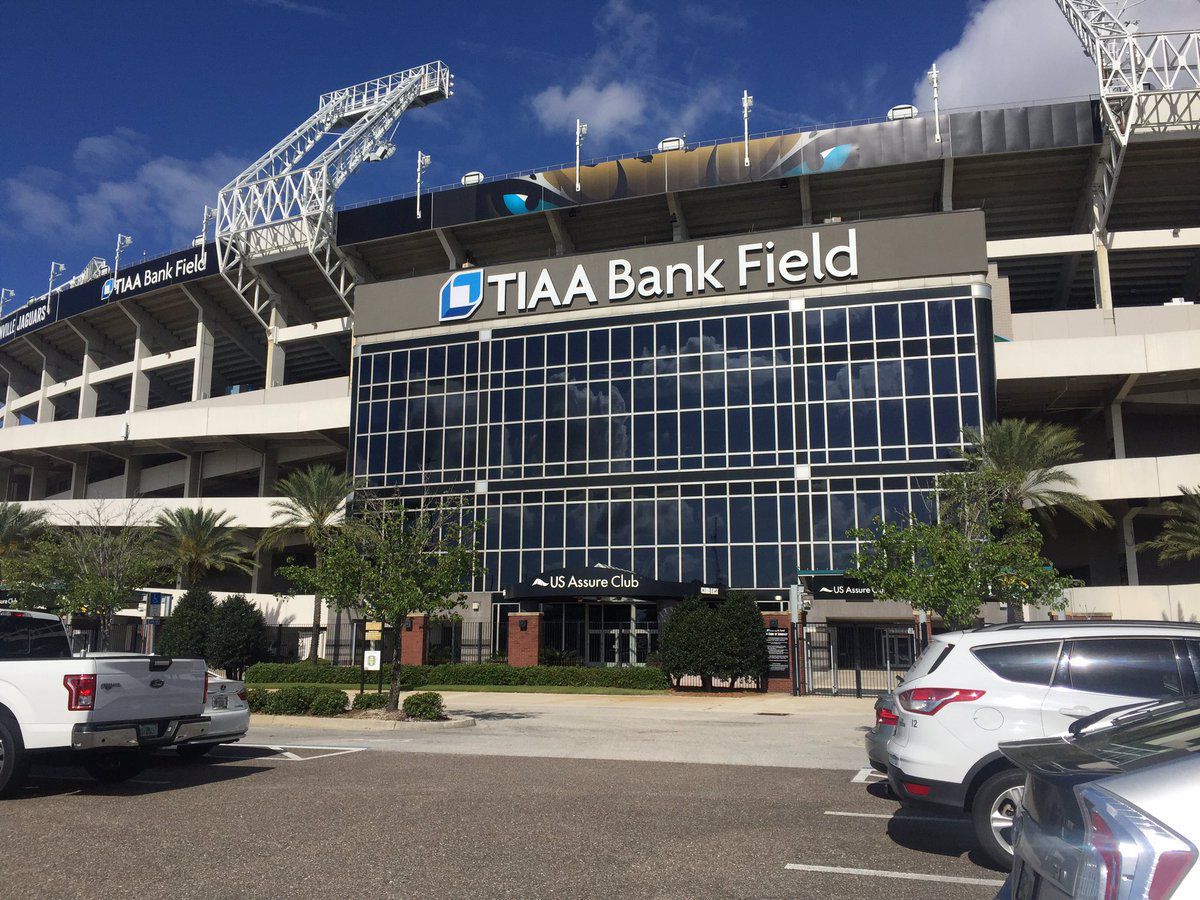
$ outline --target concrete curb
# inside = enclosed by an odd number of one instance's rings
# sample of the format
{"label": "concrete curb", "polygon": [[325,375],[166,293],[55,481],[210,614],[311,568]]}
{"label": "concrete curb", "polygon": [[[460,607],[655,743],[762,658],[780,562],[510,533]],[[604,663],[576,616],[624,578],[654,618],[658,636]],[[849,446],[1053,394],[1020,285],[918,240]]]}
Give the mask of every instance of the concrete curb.
{"label": "concrete curb", "polygon": [[472,727],[476,725],[475,718],[468,716],[452,715],[443,721],[393,721],[377,719],[306,716],[292,716],[252,714],[251,721],[252,726],[290,726],[317,729],[351,731],[436,731]]}

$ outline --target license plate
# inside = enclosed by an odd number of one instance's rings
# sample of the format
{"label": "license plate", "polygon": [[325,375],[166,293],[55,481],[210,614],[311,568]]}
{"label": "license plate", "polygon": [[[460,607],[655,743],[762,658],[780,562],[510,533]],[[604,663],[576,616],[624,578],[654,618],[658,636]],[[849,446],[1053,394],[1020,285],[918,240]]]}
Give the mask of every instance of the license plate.
{"label": "license plate", "polygon": [[139,736],[142,738],[157,738],[159,735],[159,729],[157,724],[150,723],[152,724],[139,724],[138,727]]}
{"label": "license plate", "polygon": [[214,709],[228,709],[228,696],[219,695],[214,697],[213,698],[213,705]]}

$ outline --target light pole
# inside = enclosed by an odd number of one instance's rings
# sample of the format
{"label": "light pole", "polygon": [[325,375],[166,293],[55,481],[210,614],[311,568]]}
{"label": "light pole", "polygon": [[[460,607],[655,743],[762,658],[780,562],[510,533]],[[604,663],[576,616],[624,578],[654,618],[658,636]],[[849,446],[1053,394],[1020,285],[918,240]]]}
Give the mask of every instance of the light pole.
{"label": "light pole", "polygon": [[208,222],[215,220],[217,211],[215,208],[205,205],[202,220],[202,224],[200,232],[198,236],[198,242],[202,247],[206,242]]}
{"label": "light pole", "polygon": [[575,165],[575,192],[581,191],[580,174],[580,155],[582,142],[588,131],[588,125],[577,118],[576,122],[575,137],[575,148],[576,152]]}
{"label": "light pole", "polygon": [[928,81],[932,88],[932,94],[934,107],[935,125],[935,142],[942,143],[942,138],[940,128],[939,80],[939,73],[935,62],[926,74]]}
{"label": "light pole", "polygon": [[16,290],[8,288],[0,288],[0,315],[3,315],[5,311],[5,307],[13,298]]}
{"label": "light pole", "polygon": [[116,243],[113,277],[115,280],[119,272],[120,260],[122,251],[130,246],[133,240],[132,237],[118,233]]}
{"label": "light pole", "polygon": [[52,262],[51,264],[49,277],[48,298],[53,292],[53,286],[55,279],[65,271],[65,264],[58,262]]}
{"label": "light pole", "polygon": [[744,127],[744,166],[748,168],[751,164],[749,153],[749,144],[748,129],[749,115],[754,103],[753,95],[749,95],[748,91],[743,90],[742,104]]}
{"label": "light pole", "polygon": [[431,163],[431,156],[418,150],[417,156],[416,177],[416,189],[417,193],[416,202],[416,216],[419,220],[422,216],[420,203],[421,197],[421,185],[423,172],[428,168]]}

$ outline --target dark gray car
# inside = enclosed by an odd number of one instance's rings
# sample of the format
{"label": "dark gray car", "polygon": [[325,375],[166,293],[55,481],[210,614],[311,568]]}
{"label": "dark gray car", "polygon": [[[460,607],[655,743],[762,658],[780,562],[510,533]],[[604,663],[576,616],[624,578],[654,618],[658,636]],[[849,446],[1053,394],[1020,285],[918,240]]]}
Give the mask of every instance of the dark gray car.
{"label": "dark gray car", "polygon": [[894,693],[888,692],[878,698],[875,704],[875,723],[873,728],[866,732],[864,741],[867,755],[872,767],[879,772],[887,773],[887,745],[894,732],[897,721]]}

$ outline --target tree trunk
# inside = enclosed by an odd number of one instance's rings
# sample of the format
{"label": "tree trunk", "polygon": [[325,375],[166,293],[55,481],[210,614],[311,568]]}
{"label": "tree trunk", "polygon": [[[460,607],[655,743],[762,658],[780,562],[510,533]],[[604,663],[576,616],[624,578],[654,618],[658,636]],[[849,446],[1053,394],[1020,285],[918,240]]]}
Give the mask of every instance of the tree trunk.
{"label": "tree trunk", "polygon": [[309,662],[315,663],[317,659],[322,616],[322,601],[320,595],[314,595],[313,621],[309,652],[307,658]]}
{"label": "tree trunk", "polygon": [[100,626],[98,638],[100,646],[97,652],[105,652],[109,650],[111,643],[111,634],[113,623],[113,616],[111,614],[99,616]]}
{"label": "tree trunk", "polygon": [[392,712],[398,711],[399,703],[399,685],[401,668],[400,661],[401,641],[399,629],[397,627],[397,635],[394,643],[389,695],[387,709]]}
{"label": "tree trunk", "polygon": [[1024,608],[1023,604],[1018,602],[1011,601],[1008,603],[1007,616],[1007,621],[1011,623],[1025,622]]}

